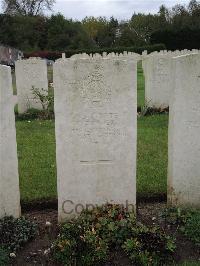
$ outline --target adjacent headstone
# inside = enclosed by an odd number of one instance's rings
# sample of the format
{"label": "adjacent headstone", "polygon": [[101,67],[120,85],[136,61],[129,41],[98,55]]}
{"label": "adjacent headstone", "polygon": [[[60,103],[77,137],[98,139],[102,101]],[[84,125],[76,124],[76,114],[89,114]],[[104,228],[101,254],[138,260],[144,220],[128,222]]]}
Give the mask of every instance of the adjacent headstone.
{"label": "adjacent headstone", "polygon": [[150,107],[157,108],[165,108],[169,106],[169,103],[172,92],[172,78],[171,80],[172,72],[172,56],[164,55],[153,55],[144,59],[143,66],[145,78],[145,100],[146,104]]}
{"label": "adjacent headstone", "polygon": [[145,50],[142,52],[142,56],[146,57],[148,53],[147,50]]}
{"label": "adjacent headstone", "polygon": [[18,165],[17,155],[16,134],[15,125],[14,110],[13,95],[12,90],[11,71],[10,67],[0,65],[0,218],[5,216],[9,216],[20,217],[20,197],[19,188]]}
{"label": "adjacent headstone", "polygon": [[174,88],[172,100],[170,104],[169,127],[168,154],[169,152],[168,179],[168,203],[177,206],[181,205],[185,207],[188,206],[200,207],[200,54],[194,55],[179,56],[174,59],[174,65],[173,69],[174,73]]}
{"label": "adjacent headstone", "polygon": [[31,59],[17,61],[15,65],[16,81],[17,88],[18,102],[18,111],[19,113],[23,113],[27,111],[28,109],[33,108],[38,109],[42,109],[42,106],[40,100],[33,95],[33,87],[37,89],[42,89],[44,90],[43,94],[47,93],[48,89],[47,69],[47,65],[46,61],[38,58],[29,58]]}
{"label": "adjacent headstone", "polygon": [[135,60],[140,61],[142,59],[141,55],[136,53],[130,52],[124,52],[124,53],[119,55],[119,59],[123,59],[127,60],[131,59],[129,60]]}
{"label": "adjacent headstone", "polygon": [[135,207],[136,201],[136,147],[137,125],[137,61],[113,59],[100,59],[58,60],[54,65],[55,111],[56,142],[58,187],[58,212],[60,221],[76,214],[88,206],[101,205],[108,202],[124,204]]}

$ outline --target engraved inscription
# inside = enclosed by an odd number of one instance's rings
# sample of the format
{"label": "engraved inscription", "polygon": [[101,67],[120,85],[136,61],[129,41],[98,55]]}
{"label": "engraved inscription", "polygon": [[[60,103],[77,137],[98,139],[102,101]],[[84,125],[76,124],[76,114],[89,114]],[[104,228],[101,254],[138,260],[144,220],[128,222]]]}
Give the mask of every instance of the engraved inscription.
{"label": "engraved inscription", "polygon": [[125,132],[120,128],[119,123],[119,114],[110,112],[111,113],[99,112],[93,112],[95,113],[83,114],[73,114],[71,123],[72,125],[72,134],[79,137],[82,140],[91,143],[108,143],[112,137],[125,136]]}
{"label": "engraved inscription", "polygon": [[80,80],[75,83],[70,83],[72,87],[72,90],[75,94],[78,93],[78,97],[80,97],[80,102],[85,103],[89,106],[99,107],[103,106],[103,104],[111,102],[112,92],[110,87],[104,82],[105,78],[103,74],[102,73],[102,66],[97,64],[96,66],[95,64],[94,70],[91,72],[81,80]]}
{"label": "engraved inscription", "polygon": [[155,81],[160,84],[161,83],[165,82],[167,81],[169,77],[167,76],[169,76],[166,70],[167,70],[166,65],[166,64],[165,60],[160,58],[159,60],[158,58],[158,62],[155,67],[156,72]]}
{"label": "engraved inscription", "polygon": [[84,160],[80,161],[81,165],[87,165],[85,166],[90,165],[108,165],[113,164],[113,160],[101,160],[93,161],[95,160],[87,161],[82,161]]}

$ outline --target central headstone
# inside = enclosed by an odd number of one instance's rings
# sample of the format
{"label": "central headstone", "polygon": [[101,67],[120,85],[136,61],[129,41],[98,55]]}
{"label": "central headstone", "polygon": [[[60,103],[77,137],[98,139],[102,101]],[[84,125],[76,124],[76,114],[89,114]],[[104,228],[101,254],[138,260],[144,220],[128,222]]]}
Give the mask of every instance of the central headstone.
{"label": "central headstone", "polygon": [[55,63],[54,68],[55,108],[56,132],[57,156],[58,188],[59,216],[60,221],[64,219],[77,214],[84,208],[100,205],[108,202],[113,203],[124,204],[129,207],[135,207],[136,201],[136,147],[137,125],[137,62],[132,60],[102,59],[80,59],[76,60],[68,59],[60,59]]}

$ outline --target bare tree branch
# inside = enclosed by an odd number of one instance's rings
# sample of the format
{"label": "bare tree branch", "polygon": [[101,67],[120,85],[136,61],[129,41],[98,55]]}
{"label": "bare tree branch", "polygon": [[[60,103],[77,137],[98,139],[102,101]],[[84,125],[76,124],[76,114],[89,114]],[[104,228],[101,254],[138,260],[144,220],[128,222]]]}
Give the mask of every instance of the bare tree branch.
{"label": "bare tree branch", "polygon": [[26,15],[35,16],[40,14],[44,14],[42,13],[47,10],[52,10],[52,8],[55,2],[55,0],[3,0],[2,5],[2,6],[4,13],[13,15],[17,14],[22,15]]}

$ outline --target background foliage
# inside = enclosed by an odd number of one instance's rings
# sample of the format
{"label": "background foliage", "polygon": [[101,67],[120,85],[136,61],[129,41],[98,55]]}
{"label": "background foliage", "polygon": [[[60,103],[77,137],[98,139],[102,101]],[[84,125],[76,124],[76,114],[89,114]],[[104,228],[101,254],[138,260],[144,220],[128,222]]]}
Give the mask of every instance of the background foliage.
{"label": "background foliage", "polygon": [[[161,6],[157,14],[150,14],[134,13],[130,20],[124,21],[119,21],[113,17],[107,19],[104,17],[87,17],[80,21],[74,21],[71,19],[67,19],[61,14],[55,14],[48,17],[41,12],[37,12],[37,10],[28,11],[24,13],[17,10],[4,9],[4,13],[0,15],[0,39],[3,44],[15,47],[27,52],[42,51],[51,51],[82,50],[115,49],[121,47],[139,47],[154,44],[163,43],[167,49],[185,49],[200,48],[200,2],[195,0],[191,0],[187,6],[183,5],[176,5],[170,9],[166,8],[165,6]],[[8,4],[12,0],[3,0]]]}

